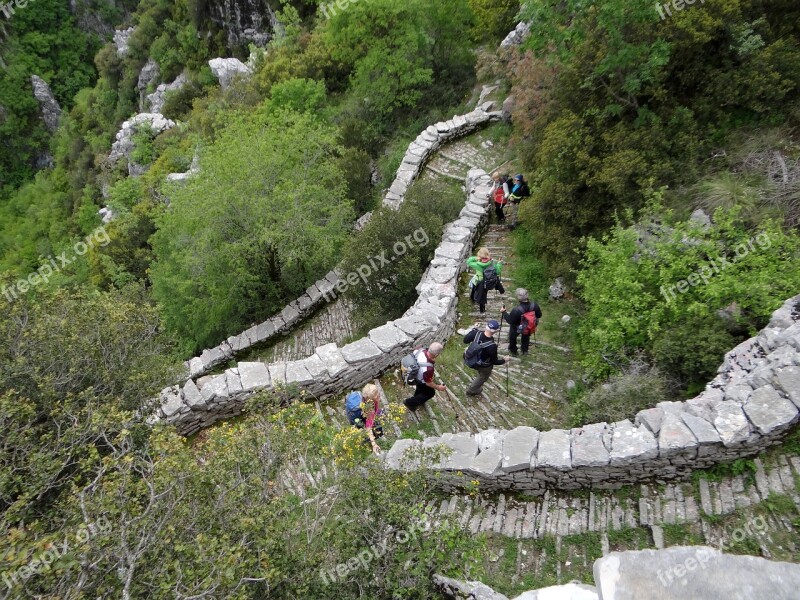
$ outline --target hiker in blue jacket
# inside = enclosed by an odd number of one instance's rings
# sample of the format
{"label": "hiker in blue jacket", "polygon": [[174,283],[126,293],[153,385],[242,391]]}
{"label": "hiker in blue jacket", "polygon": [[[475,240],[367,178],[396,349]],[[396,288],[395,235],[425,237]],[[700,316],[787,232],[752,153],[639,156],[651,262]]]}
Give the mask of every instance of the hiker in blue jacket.
{"label": "hiker in blue jacket", "polygon": [[493,337],[500,329],[500,323],[496,320],[490,320],[483,331],[479,331],[477,324],[463,339],[464,343],[470,345],[474,342],[482,346],[478,356],[478,364],[472,367],[479,373],[472,381],[465,391],[468,396],[480,396],[484,385],[489,378],[495,365],[504,365],[510,357],[498,357],[497,351],[498,347]]}

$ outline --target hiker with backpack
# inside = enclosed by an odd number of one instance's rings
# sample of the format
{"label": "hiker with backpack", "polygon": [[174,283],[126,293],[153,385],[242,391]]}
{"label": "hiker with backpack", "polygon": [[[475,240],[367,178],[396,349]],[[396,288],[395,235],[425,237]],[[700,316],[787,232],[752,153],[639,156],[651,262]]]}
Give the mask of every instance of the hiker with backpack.
{"label": "hiker with backpack", "polygon": [[521,351],[523,355],[527,355],[529,348],[531,335],[534,334],[542,316],[542,311],[538,304],[530,301],[528,291],[523,288],[518,288],[515,293],[520,304],[507,314],[505,304],[502,310],[502,317],[509,325],[509,353],[513,356],[517,356],[517,338],[521,335]]}
{"label": "hiker with backpack", "polygon": [[515,204],[519,203],[525,198],[530,196],[530,189],[522,174],[516,174],[510,185],[510,190],[508,196],[510,201]]}
{"label": "hiker with backpack", "polygon": [[[518,205],[525,198],[530,196],[530,189],[522,174],[518,174],[508,183],[509,189],[508,200],[513,205]],[[519,206],[515,207],[510,210],[512,217],[512,222],[509,227],[513,230],[518,226]]]}
{"label": "hiker with backpack", "polygon": [[470,281],[471,295],[470,293],[471,301],[478,304],[480,313],[484,314],[489,291],[496,290],[502,295],[506,292],[500,280],[502,268],[502,261],[492,261],[488,248],[483,247],[478,250],[477,255],[467,259],[467,266],[475,270],[475,274]]}
{"label": "hiker with backpack", "polygon": [[349,423],[359,429],[365,429],[368,438],[372,448],[373,453],[377,455],[381,454],[381,449],[377,444],[376,439],[383,436],[383,431],[376,419],[380,413],[380,391],[375,384],[367,384],[360,391],[353,391],[346,396],[345,406]]}
{"label": "hiker with backpack", "polygon": [[447,386],[434,383],[433,378],[436,358],[442,353],[443,347],[442,343],[434,342],[428,349],[418,348],[410,355],[402,360],[401,367],[404,382],[409,385],[416,385],[414,395],[404,400],[404,405],[413,412],[423,405],[435,395],[435,391],[445,391]]}
{"label": "hiker with backpack", "polygon": [[502,176],[499,172],[495,172],[492,176],[493,182],[492,196],[494,201],[495,209],[495,213],[499,223],[505,222],[504,208],[507,204],[511,190],[511,180],[506,176]]}
{"label": "hiker with backpack", "polygon": [[478,374],[472,381],[465,391],[468,396],[480,396],[484,385],[489,378],[495,365],[505,364],[510,357],[498,357],[497,353],[498,347],[493,336],[500,330],[501,326],[497,320],[490,320],[483,331],[479,330],[477,325],[469,332],[465,336],[463,340],[468,346],[465,351],[464,356],[465,365],[476,370]]}

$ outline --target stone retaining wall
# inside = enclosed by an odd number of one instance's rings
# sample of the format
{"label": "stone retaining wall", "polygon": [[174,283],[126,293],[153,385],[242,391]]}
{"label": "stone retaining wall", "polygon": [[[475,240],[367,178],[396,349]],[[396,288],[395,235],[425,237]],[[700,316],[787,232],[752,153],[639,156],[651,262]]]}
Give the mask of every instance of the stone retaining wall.
{"label": "stone retaining wall", "polygon": [[[188,376],[193,379],[203,375],[215,367],[226,362],[255,345],[262,344],[271,338],[285,333],[304,320],[317,309],[337,296],[332,293],[339,279],[336,270],[332,270],[325,277],[309,287],[301,296],[286,306],[282,312],[236,336],[232,336],[214,348],[203,350],[200,356],[191,359],[185,363]],[[410,185],[420,174],[427,160],[443,145],[473,132],[482,126],[501,119],[502,112],[489,112],[494,102],[485,102],[471,112],[430,126],[411,142],[397,172],[396,178],[384,197],[383,204],[397,210],[401,206]],[[359,228],[363,228],[370,219],[362,217],[359,221]]]}
{"label": "stone retaining wall", "polygon": [[261,390],[271,389],[280,384],[295,384],[318,398],[361,386],[390,368],[397,366],[404,355],[416,347],[444,340],[454,333],[459,275],[465,267],[465,262],[488,219],[492,179],[483,171],[474,169],[469,172],[466,183],[467,199],[458,219],[448,224],[432,261],[417,287],[419,297],[413,306],[400,318],[370,331],[368,336],[340,348],[333,343],[319,347],[313,355],[301,360],[275,364],[256,362],[241,363],[218,376],[206,378],[201,387],[190,378],[184,385],[168,387],[160,393],[161,407],[149,418],[150,423],[162,420],[175,425],[181,434],[189,435],[219,420],[240,414],[246,399]]}
{"label": "stone retaining wall", "polygon": [[661,402],[655,407],[639,412],[633,421],[591,424],[569,430],[558,429],[540,432],[531,427],[444,435],[423,440],[399,439],[386,455],[386,466],[397,469],[408,468],[419,462],[419,449],[443,445],[452,451],[448,457],[433,465],[428,458],[425,466],[439,474],[442,487],[448,490],[467,488],[476,480],[484,491],[519,490],[538,495],[549,487],[567,490],[582,488],[612,489],[654,478],[667,479],[687,476],[694,470],[756,454],[776,443],[800,418],[800,296],[795,296],[774,313],[768,327],[727,354],[717,376],[699,396],[683,402]]}

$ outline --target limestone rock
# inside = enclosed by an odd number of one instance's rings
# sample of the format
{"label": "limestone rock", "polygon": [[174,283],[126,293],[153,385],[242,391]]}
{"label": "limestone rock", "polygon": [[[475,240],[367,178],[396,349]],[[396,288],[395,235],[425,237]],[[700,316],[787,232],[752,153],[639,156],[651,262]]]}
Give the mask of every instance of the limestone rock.
{"label": "limestone rock", "polygon": [[794,366],[790,366],[778,370],[775,376],[774,381],[775,385],[784,392],[795,405],[800,409],[800,367]]}
{"label": "limestone rock", "polygon": [[569,291],[569,289],[564,281],[563,277],[557,277],[549,289],[549,295],[552,300],[558,300],[564,298]]}
{"label": "limestone rock", "polygon": [[244,392],[247,392],[268,387],[271,383],[271,381],[267,365],[261,362],[240,362],[238,365],[239,374],[242,386]]}
{"label": "limestone rock", "polygon": [[789,599],[796,598],[800,579],[800,565],[772,561],[750,556],[727,555],[709,547],[695,546],[691,547],[673,547],[661,550],[613,552],[595,562],[593,570],[596,585],[602,600],[724,600],[735,598],[743,600]]}
{"label": "limestone rock", "polygon": [[158,64],[153,58],[149,58],[147,62],[142,68],[140,72],[137,84],[140,100],[140,110],[144,110],[145,99],[149,85],[160,78],[160,68]]}
{"label": "limestone rock", "polygon": [[138,127],[147,124],[155,136],[175,126],[175,122],[157,113],[140,113],[123,123],[120,130],[116,135],[116,140],[112,145],[111,151],[108,158],[109,163],[113,165],[123,157],[128,161],[129,173],[132,171],[132,162],[130,159],[130,155],[134,148],[133,136]]}
{"label": "limestone rock", "polygon": [[603,439],[607,434],[607,423],[597,423],[574,429],[570,431],[572,467],[602,467],[608,465],[610,461],[609,452]]}
{"label": "limestone rock", "polygon": [[723,444],[727,447],[736,446],[748,440],[750,435],[750,425],[742,409],[738,404],[731,402],[723,402],[715,407],[713,415],[714,419],[713,424],[720,435]]}
{"label": "limestone rock", "polygon": [[249,76],[251,73],[251,68],[235,58],[214,58],[209,61],[209,66],[213,74],[218,80],[222,88],[226,89],[236,77],[243,76]]}
{"label": "limestone rock", "polygon": [[185,72],[182,72],[172,83],[168,84],[161,83],[154,92],[146,96],[146,101],[148,112],[157,113],[161,113],[165,102],[167,93],[180,90],[189,80]]}
{"label": "limestone rock", "polygon": [[538,446],[540,433],[535,428],[522,426],[513,429],[506,434],[503,440],[503,449],[502,470],[507,473],[530,469],[532,460],[535,460],[535,454]]}
{"label": "limestone rock", "polygon": [[500,45],[501,48],[506,48],[520,45],[530,34],[530,25],[520,22],[503,40]]}
{"label": "limestone rock", "polygon": [[698,442],[691,430],[686,425],[681,418],[672,414],[666,414],[658,434],[659,456],[670,456],[674,454],[694,449],[698,446]]}
{"label": "limestone rock", "polygon": [[643,463],[658,456],[658,445],[654,435],[645,425],[635,426],[628,420],[612,424],[610,460],[611,466],[624,466],[634,463]]}
{"label": "limestone rock", "polygon": [[461,581],[442,576],[437,574],[433,576],[434,583],[444,596],[452,600],[509,600],[506,596],[495,592],[487,586],[479,582],[473,581]]}
{"label": "limestone rock", "polygon": [[552,468],[565,471],[571,469],[571,444],[569,431],[559,429],[555,429],[544,432],[540,434],[536,458],[536,467]]}
{"label": "limestone rock", "polygon": [[766,385],[754,391],[749,400],[743,407],[744,412],[755,427],[763,436],[786,429],[798,421],[798,408],[790,401],[780,396],[772,386]]}
{"label": "limestone rock", "polygon": [[116,47],[117,55],[121,58],[127,56],[129,48],[129,40],[135,29],[133,26],[124,30],[118,30],[114,31],[113,42]]}
{"label": "limestone rock", "polygon": [[48,131],[53,132],[58,128],[61,112],[60,107],[48,85],[45,81],[36,75],[31,75],[31,80],[34,96],[39,104],[41,116]]}

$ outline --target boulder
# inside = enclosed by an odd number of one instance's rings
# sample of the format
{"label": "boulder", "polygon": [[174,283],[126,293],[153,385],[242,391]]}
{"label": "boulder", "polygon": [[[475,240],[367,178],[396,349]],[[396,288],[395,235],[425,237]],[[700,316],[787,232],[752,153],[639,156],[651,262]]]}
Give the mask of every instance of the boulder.
{"label": "boulder", "polygon": [[33,95],[39,104],[41,116],[48,131],[52,133],[58,128],[61,114],[61,109],[59,105],[46,82],[36,75],[31,75],[31,80],[33,91]]}
{"label": "boulder", "polygon": [[233,81],[237,77],[249,76],[252,72],[250,67],[239,60],[235,58],[214,58],[209,61],[209,66],[213,74],[218,80],[222,88],[226,89]]}

